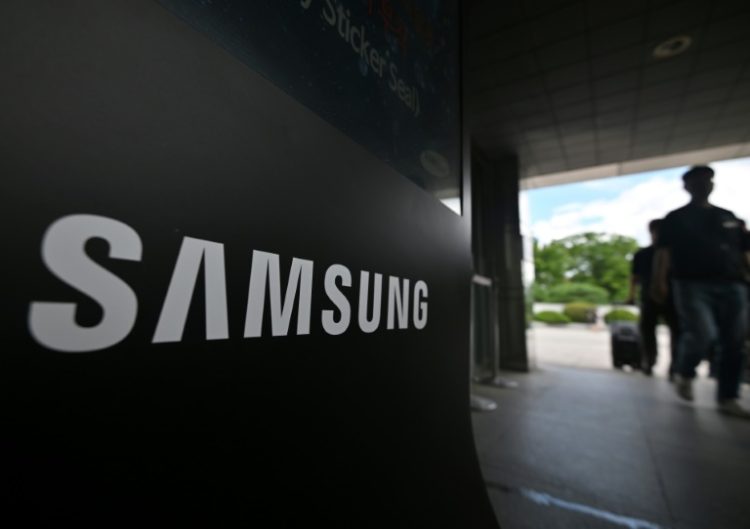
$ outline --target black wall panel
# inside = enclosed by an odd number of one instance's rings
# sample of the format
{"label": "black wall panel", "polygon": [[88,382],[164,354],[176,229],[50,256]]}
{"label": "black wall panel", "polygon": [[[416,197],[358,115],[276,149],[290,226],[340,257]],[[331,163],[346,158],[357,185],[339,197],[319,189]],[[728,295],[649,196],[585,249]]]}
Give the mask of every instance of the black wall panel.
{"label": "black wall panel", "polygon": [[[2,493],[31,526],[228,525],[230,520],[257,527],[317,525],[332,527],[495,527],[473,448],[468,409],[468,327],[470,250],[465,221],[153,1],[141,0],[116,2],[4,2],[0,11],[0,114],[1,221],[5,288],[2,309],[4,341],[0,379]],[[143,247],[140,259],[113,259],[108,242],[95,236],[83,246],[87,257],[125,282],[137,297],[137,317],[126,337],[116,345],[87,352],[59,352],[33,339],[30,322],[34,302],[76,303],[75,326],[95,328],[105,316],[100,302],[52,274],[41,255],[43,237],[57,220],[82,213],[122,222],[136,232]],[[204,274],[199,273],[181,342],[151,343],[184,236],[222,244],[226,276],[228,339],[206,340]],[[313,261],[310,334],[296,334],[296,310],[287,336],[272,336],[267,309],[261,338],[243,337],[253,249],[279,254],[282,287],[294,258]],[[360,331],[356,318],[358,275],[362,270],[427,283],[428,318],[425,328],[386,329],[386,286],[379,329],[371,334]],[[326,270],[333,264],[345,265],[353,275],[352,288],[340,288],[352,304],[352,323],[343,335],[331,336],[321,326],[321,311],[336,309],[323,288]]]}

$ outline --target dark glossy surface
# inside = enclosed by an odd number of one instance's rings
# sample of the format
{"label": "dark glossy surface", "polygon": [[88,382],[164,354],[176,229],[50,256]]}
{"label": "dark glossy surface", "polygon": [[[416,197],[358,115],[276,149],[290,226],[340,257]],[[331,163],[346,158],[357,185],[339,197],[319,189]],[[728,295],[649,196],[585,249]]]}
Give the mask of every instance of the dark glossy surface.
{"label": "dark glossy surface", "polygon": [[214,0],[160,0],[161,4],[245,63],[425,190],[445,198],[459,189],[460,137],[458,40],[459,4],[456,0],[395,2],[388,1],[340,2],[331,0],[301,2]]}
{"label": "dark glossy surface", "polygon": [[[2,516],[35,527],[341,527],[496,527],[473,448],[469,414],[468,317],[471,264],[466,221],[152,0],[122,2],[4,2],[0,8],[0,60],[5,82],[0,83],[0,226],[9,251],[4,254],[3,343],[0,366],[0,493],[12,506]],[[109,258],[107,241],[94,239],[85,251],[132,287],[138,300],[138,314],[126,337],[108,348],[74,355],[50,350],[30,336],[28,321],[30,302],[47,301],[77,303],[81,325],[96,326],[103,312],[93,299],[53,276],[41,260],[40,247],[46,228],[60,217],[82,213],[115,219],[130,226],[142,240],[143,258],[135,262]],[[341,335],[326,334],[321,312],[332,307],[323,287],[325,271],[336,262],[352,270],[355,286],[361,270],[419,281],[429,284],[429,320],[424,328],[387,329],[383,314],[379,329],[369,334],[352,325]],[[152,343],[182,241],[185,236],[224,245],[229,338],[206,340],[207,282],[199,278],[181,341]],[[260,338],[245,337],[244,326],[254,249],[279,254],[285,285],[293,256],[314,262],[311,331],[271,336],[267,309]],[[358,291],[346,288],[351,303]]]}
{"label": "dark glossy surface", "polygon": [[[519,390],[500,390],[478,387],[475,392],[495,399],[499,408],[493,413],[472,414],[477,447],[493,505],[503,529],[589,527],[596,528],[619,527],[616,523],[561,507],[539,505],[518,494],[518,489],[527,489],[603,512],[647,522],[662,528],[687,529],[707,528],[746,529],[750,524],[750,503],[746,500],[750,473],[750,422],[724,417],[714,409],[714,381],[700,380],[696,386],[696,402],[692,405],[679,401],[667,381],[619,372],[578,370],[548,366],[529,375],[510,376],[520,382]],[[750,399],[746,396],[743,403],[750,407]]]}

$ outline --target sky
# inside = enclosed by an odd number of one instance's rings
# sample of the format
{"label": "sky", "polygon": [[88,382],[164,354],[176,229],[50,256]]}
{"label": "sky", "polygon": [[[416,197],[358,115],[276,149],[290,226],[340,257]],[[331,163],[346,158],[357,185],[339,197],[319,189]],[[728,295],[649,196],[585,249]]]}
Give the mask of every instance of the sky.
{"label": "sky", "polygon": [[[567,236],[589,231],[630,236],[636,238],[643,247],[649,244],[647,225],[650,220],[663,217],[667,212],[687,204],[689,197],[682,187],[681,176],[687,167],[680,167],[627,176],[623,176],[526,191],[522,192],[522,215],[526,216],[525,224],[531,226],[531,235],[544,244]],[[739,217],[750,221],[750,157],[709,164],[715,171],[715,189],[710,199],[713,204],[731,210]]]}

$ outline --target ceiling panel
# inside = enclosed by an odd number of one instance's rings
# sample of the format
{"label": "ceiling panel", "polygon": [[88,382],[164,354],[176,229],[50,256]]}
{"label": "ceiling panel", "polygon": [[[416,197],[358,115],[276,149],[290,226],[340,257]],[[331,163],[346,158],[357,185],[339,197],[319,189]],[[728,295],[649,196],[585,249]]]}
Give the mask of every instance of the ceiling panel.
{"label": "ceiling panel", "polygon": [[[466,24],[466,58],[467,107],[474,138],[490,157],[503,157],[514,149],[519,154],[524,177],[606,163],[620,163],[677,152],[746,142],[750,127],[750,1],[642,0],[616,2],[555,0],[512,1],[470,0]],[[692,38],[692,45],[682,54],[663,60],[653,58],[653,48],[668,38],[684,34]]]}

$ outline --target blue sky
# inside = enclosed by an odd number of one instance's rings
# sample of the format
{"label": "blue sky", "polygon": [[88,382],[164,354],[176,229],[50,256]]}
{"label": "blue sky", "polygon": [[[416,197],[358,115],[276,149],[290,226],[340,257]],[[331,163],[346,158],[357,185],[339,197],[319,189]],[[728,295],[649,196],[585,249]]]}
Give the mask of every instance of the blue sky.
{"label": "blue sky", "polygon": [[[531,227],[532,234],[543,243],[585,231],[593,231],[626,235],[634,237],[643,245],[648,244],[647,224],[651,219],[662,217],[668,212],[685,204],[689,198],[682,188],[681,176],[685,167],[610,178],[526,191],[522,200],[528,201],[528,217],[526,221]],[[711,201],[717,205],[732,210],[741,218],[750,219],[750,158],[711,163],[716,172],[715,181],[716,186]]]}
{"label": "blue sky", "polygon": [[680,168],[649,172],[631,176],[609,178],[600,180],[543,188],[529,192],[529,196],[532,205],[531,212],[531,218],[532,224],[536,221],[552,217],[557,209],[567,204],[584,203],[604,199],[614,199],[628,188],[647,181],[656,176],[675,177],[679,178],[682,172]]}

